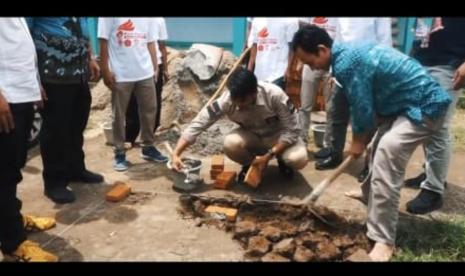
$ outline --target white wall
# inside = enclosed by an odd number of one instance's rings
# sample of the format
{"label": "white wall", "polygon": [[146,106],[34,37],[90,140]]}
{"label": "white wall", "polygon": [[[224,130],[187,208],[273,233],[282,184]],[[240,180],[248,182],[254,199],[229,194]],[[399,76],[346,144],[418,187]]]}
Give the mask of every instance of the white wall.
{"label": "white wall", "polygon": [[184,42],[217,43],[233,43],[233,17],[165,17],[169,37],[168,41]]}

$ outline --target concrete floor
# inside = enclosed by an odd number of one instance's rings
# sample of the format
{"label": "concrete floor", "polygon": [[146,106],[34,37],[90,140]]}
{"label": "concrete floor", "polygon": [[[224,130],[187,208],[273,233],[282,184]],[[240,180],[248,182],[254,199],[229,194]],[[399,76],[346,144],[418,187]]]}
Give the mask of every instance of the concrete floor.
{"label": "concrete floor", "polygon": [[[57,206],[43,195],[43,184],[41,176],[42,162],[37,149],[32,150],[30,160],[24,170],[24,179],[19,188],[19,195],[23,203],[23,213],[45,216],[55,216],[58,222],[56,227],[46,232],[31,234],[30,238],[60,257],[60,261],[243,261],[243,249],[233,241],[229,233],[213,228],[196,227],[193,220],[183,219],[177,211],[178,205],[178,193],[172,189],[171,171],[166,168],[166,164],[148,163],[140,158],[140,148],[132,149],[128,154],[128,159],[132,164],[128,171],[122,173],[114,171],[112,167],[112,149],[104,144],[103,134],[96,129],[87,133],[85,146],[87,165],[90,170],[102,173],[105,177],[107,183],[89,185],[77,183],[70,184],[77,197],[76,203]],[[302,198],[309,193],[314,186],[332,171],[314,171],[314,160],[290,183],[280,177],[276,166],[272,164],[264,176],[260,187],[256,190],[236,184],[228,191],[213,190],[208,176],[210,167],[209,160],[204,160],[201,174],[206,180],[206,184],[197,192],[203,195],[222,196],[230,194],[234,196],[247,195],[256,198],[278,200],[286,196]],[[356,219],[364,219],[365,210],[361,203],[345,198],[343,192],[360,187],[354,177],[361,170],[363,160],[358,160],[334,183],[320,199],[317,204],[322,204],[345,216]],[[449,179],[450,183],[446,193],[446,204],[441,213],[463,213],[465,209],[465,184],[462,164],[465,164],[465,155],[455,154]],[[124,201],[117,203],[104,202],[105,195],[115,181],[122,181],[132,185],[134,193]],[[421,170],[422,160],[421,150],[417,150],[410,163],[407,176],[414,176]],[[417,191],[403,189],[400,209],[404,209],[404,203],[416,195]],[[238,170],[238,166],[228,161],[225,167]]]}

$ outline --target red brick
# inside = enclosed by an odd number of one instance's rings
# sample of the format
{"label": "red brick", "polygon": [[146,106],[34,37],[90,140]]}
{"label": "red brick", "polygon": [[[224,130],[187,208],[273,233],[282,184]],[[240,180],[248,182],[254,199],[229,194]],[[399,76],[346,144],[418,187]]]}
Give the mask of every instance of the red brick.
{"label": "red brick", "polygon": [[210,172],[210,176],[212,180],[215,180],[219,174],[220,174],[224,171],[223,170],[215,169],[211,169]]}
{"label": "red brick", "polygon": [[258,166],[250,166],[250,167],[245,177],[245,178],[244,182],[248,184],[250,186],[256,188],[260,184],[261,178],[261,172]]}
{"label": "red brick", "polygon": [[127,196],[131,193],[131,186],[130,186],[127,184],[120,182],[116,181],[118,182],[115,182],[114,186],[106,195],[106,200],[109,201],[116,202],[121,200]]}
{"label": "red brick", "polygon": [[231,184],[235,181],[237,174],[235,171],[223,171],[217,176],[214,185],[214,187],[220,189],[225,189]]}
{"label": "red brick", "polygon": [[213,155],[211,159],[211,169],[214,170],[224,170],[224,157],[220,155]]}
{"label": "red brick", "polygon": [[206,214],[207,213],[218,213],[223,214],[225,215],[227,220],[231,222],[232,222],[236,221],[238,210],[236,209],[223,207],[211,205],[205,209]]}

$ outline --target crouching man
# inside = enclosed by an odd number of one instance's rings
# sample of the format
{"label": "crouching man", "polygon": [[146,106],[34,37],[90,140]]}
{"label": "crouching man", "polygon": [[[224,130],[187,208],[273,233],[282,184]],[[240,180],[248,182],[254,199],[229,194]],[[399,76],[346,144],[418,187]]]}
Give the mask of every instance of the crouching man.
{"label": "crouching man", "polygon": [[288,97],[282,89],[272,83],[258,82],[254,73],[244,68],[239,68],[232,73],[227,85],[228,91],[210,105],[203,109],[185,130],[181,136],[173,152],[172,163],[175,170],[181,170],[183,166],[181,159],[181,154],[188,146],[193,144],[198,136],[225,115],[240,126],[227,134],[224,140],[224,152],[228,158],[242,165],[242,169],[238,176],[237,182],[243,182],[250,165],[257,165],[262,172],[272,158],[277,157],[280,172],[290,179],[293,175],[294,170],[300,170],[308,164],[308,155],[305,145],[300,137],[301,128],[298,123],[297,112]]}

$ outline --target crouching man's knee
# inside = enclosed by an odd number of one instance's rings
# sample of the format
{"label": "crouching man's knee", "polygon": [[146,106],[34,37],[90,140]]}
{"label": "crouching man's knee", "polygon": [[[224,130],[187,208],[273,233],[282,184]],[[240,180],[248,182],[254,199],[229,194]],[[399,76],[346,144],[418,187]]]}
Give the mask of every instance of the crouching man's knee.
{"label": "crouching man's knee", "polygon": [[226,135],[223,144],[223,149],[226,156],[233,161],[242,165],[248,165],[252,162],[254,157],[247,149],[247,138],[243,131],[237,130]]}
{"label": "crouching man's knee", "polygon": [[304,168],[308,163],[309,159],[306,147],[303,141],[299,140],[298,142],[289,148],[285,151],[282,157],[284,162],[286,163],[286,165],[295,170],[300,170]]}

